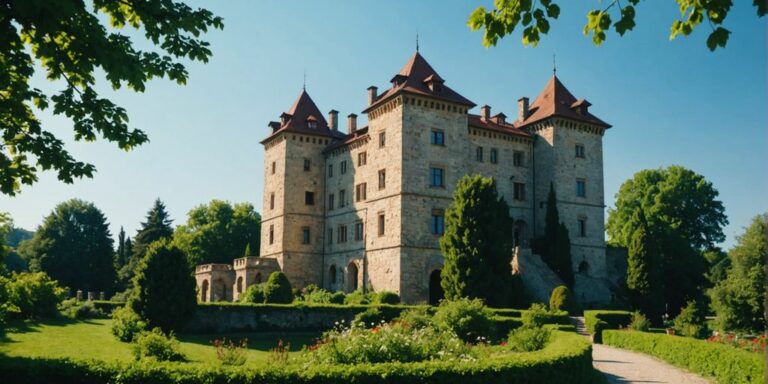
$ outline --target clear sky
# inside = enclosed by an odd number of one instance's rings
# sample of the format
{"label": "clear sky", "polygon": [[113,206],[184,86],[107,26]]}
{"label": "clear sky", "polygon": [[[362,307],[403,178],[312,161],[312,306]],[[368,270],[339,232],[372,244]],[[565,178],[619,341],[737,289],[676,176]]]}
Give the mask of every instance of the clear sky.
{"label": "clear sky", "polygon": [[[183,88],[167,80],[153,80],[144,94],[101,86],[106,95],[128,110],[132,126],[145,130],[152,142],[125,153],[110,142],[74,143],[70,120],[43,112],[43,125],[63,139],[76,158],[94,163],[98,171],[93,179],[83,179],[70,186],[59,182],[52,173],[41,173],[39,182],[15,197],[0,196],[0,211],[9,211],[18,226],[34,230],[57,203],[75,197],[94,202],[106,215],[115,235],[122,225],[132,237],[156,196],[164,200],[176,224],[183,223],[190,208],[214,199],[251,202],[261,211],[263,170],[263,149],[259,142],[268,132],[267,124],[289,108],[301,90],[303,73],[306,69],[308,92],[323,111],[338,109],[343,117],[352,112],[359,114],[366,104],[366,88],[373,84],[382,89],[414,52],[416,33],[420,36],[421,52],[451,87],[479,105],[486,104],[515,117],[518,97],[536,97],[552,74],[552,54],[556,52],[558,76],[576,97],[589,99],[592,112],[614,126],[604,136],[605,189],[606,205],[612,205],[619,186],[639,170],[679,164],[704,175],[718,189],[731,224],[726,229],[728,248],[754,215],[768,210],[768,129],[766,83],[766,19],[758,19],[750,1],[737,1],[725,23],[732,32],[727,48],[711,54],[704,44],[710,27],[704,24],[691,37],[668,41],[670,25],[679,12],[674,1],[644,1],[637,8],[637,28],[622,38],[612,32],[602,47],[596,47],[581,33],[588,9],[602,5],[597,1],[558,1],[563,12],[538,47],[522,47],[519,33],[501,40],[498,47],[487,49],[481,45],[481,34],[466,27],[467,17],[478,4],[492,5],[492,1],[262,1],[193,2],[223,17],[226,28],[208,33],[214,56],[208,64],[189,64],[190,80]],[[34,85],[49,92],[62,88],[38,75]],[[140,38],[139,47],[148,47]]]}

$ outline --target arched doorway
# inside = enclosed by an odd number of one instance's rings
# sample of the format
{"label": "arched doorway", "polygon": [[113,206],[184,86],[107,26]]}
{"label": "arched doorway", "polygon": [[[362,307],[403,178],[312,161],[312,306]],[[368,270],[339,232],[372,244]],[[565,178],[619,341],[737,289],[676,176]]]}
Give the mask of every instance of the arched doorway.
{"label": "arched doorway", "polygon": [[243,291],[243,278],[244,277],[240,276],[237,278],[236,285],[236,290],[238,294],[241,294]]}
{"label": "arched doorway", "polygon": [[516,220],[513,226],[513,246],[527,247],[528,234],[527,233],[527,223],[522,220]]}
{"label": "arched doorway", "polygon": [[431,272],[429,278],[429,305],[437,305],[444,297],[444,292],[441,285],[441,271],[442,270],[438,269]]}
{"label": "arched doorway", "polygon": [[589,265],[586,261],[582,261],[579,265],[578,269],[579,273],[584,274],[588,274],[589,272]]}
{"label": "arched doorway", "polygon": [[355,292],[358,288],[358,269],[355,263],[352,262],[348,265],[347,270],[348,292]]}
{"label": "arched doorway", "polygon": [[208,280],[203,280],[201,291],[201,302],[204,302],[208,301],[208,298],[209,284]]}
{"label": "arched doorway", "polygon": [[212,296],[211,301],[223,301],[227,300],[227,287],[225,283],[222,279],[218,279],[213,283]]}
{"label": "arched doorway", "polygon": [[257,272],[254,279],[254,283],[256,284],[260,284],[262,281],[262,276],[261,272]]}
{"label": "arched doorway", "polygon": [[332,291],[334,289],[337,279],[337,272],[336,267],[335,265],[331,265],[329,269],[329,287]]}

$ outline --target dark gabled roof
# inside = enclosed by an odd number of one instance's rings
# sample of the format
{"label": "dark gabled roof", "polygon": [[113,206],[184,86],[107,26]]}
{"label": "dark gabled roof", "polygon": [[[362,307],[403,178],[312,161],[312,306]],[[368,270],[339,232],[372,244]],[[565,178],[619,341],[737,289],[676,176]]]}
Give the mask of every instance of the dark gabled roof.
{"label": "dark gabled roof", "polygon": [[323,148],[323,153],[327,153],[350,144],[359,140],[369,137],[368,132],[368,126],[364,126],[366,127],[359,128],[354,132],[348,135],[342,140],[336,141],[330,144],[324,149]]}
{"label": "dark gabled roof", "polygon": [[[323,115],[306,91],[302,89],[302,92],[293,104],[289,111],[281,114],[281,122],[279,128],[274,130],[270,134],[262,143],[279,134],[285,132],[295,132],[333,138],[334,139],[342,139],[347,136],[340,132],[331,130],[328,125]],[[310,128],[308,122],[312,121],[316,124],[315,128]],[[283,118],[286,121],[282,122]],[[272,122],[269,127],[272,127]]]}
{"label": "dark gabled roof", "polygon": [[[465,105],[472,107],[476,104],[462,96],[447,86],[443,84],[444,81],[423,57],[417,51],[409,60],[396,76],[391,79],[392,87],[378,96],[376,100],[367,108],[362,113],[366,113],[395,95],[401,92],[406,92],[430,97]],[[429,81],[437,83],[434,92],[428,85]]]}
{"label": "dark gabled roof", "polygon": [[468,114],[468,124],[470,127],[474,127],[486,129],[498,132],[522,137],[530,138],[533,136],[509,123],[503,124],[498,124],[495,120],[497,119],[483,119],[481,115]]}
{"label": "dark gabled roof", "polygon": [[589,112],[587,108],[591,105],[588,101],[581,99],[577,100],[560,81],[557,76],[553,76],[539,95],[530,106],[528,117],[523,121],[515,124],[518,128],[555,116],[566,118],[597,125],[607,128],[611,126]]}

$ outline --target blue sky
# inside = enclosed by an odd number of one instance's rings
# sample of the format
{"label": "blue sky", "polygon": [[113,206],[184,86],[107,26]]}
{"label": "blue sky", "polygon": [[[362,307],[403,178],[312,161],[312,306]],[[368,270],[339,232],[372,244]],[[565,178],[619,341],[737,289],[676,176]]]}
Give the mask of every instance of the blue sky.
{"label": "blue sky", "polygon": [[[102,86],[103,94],[128,110],[132,126],[146,131],[152,141],[130,152],[120,151],[114,144],[74,142],[69,120],[46,112],[41,115],[45,126],[64,140],[76,158],[94,163],[99,173],[72,185],[60,184],[52,173],[42,173],[37,184],[25,187],[18,197],[0,196],[0,211],[9,211],[18,226],[34,230],[57,203],[73,197],[93,201],[107,216],[115,235],[121,225],[132,237],[156,196],[165,201],[176,224],[186,221],[187,211],[214,198],[236,202],[249,201],[261,210],[264,151],[259,142],[268,133],[267,123],[288,109],[301,90],[303,73],[306,69],[308,91],[323,112],[335,108],[343,115],[360,112],[366,105],[366,87],[377,84],[382,90],[415,50],[415,34],[420,34],[421,52],[451,87],[479,105],[486,103],[510,116],[516,115],[516,100],[522,96],[536,97],[552,74],[552,53],[557,53],[557,75],[576,97],[585,97],[593,104],[591,111],[613,125],[604,138],[606,204],[610,206],[621,183],[640,170],[678,164],[704,175],[719,191],[729,219],[726,248],[757,213],[768,211],[768,150],[766,76],[766,20],[756,18],[751,2],[737,1],[725,24],[733,33],[726,49],[712,53],[704,46],[708,28],[705,24],[690,37],[669,41],[669,27],[679,11],[673,1],[643,1],[637,9],[637,28],[622,39],[612,32],[602,47],[596,47],[581,32],[589,8],[602,5],[597,1],[559,1],[563,12],[538,47],[523,47],[518,33],[503,40],[494,49],[481,46],[481,33],[468,30],[466,18],[478,4],[491,5],[491,1],[241,1],[192,2],[224,17],[225,29],[208,33],[214,55],[209,64],[189,64],[190,80],[184,88],[162,79],[152,81],[144,94]],[[39,74],[34,85],[50,92],[62,88]],[[138,34],[138,47],[149,47]]]}

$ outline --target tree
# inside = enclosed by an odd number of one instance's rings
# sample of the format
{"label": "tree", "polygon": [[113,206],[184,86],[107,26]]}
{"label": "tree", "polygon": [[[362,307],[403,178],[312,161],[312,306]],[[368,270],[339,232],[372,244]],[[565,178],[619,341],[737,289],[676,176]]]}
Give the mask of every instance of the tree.
{"label": "tree", "polygon": [[19,250],[28,262],[31,272],[43,271],[64,286],[85,291],[112,291],[115,278],[115,271],[113,261],[113,243],[106,218],[102,212],[91,203],[76,199],[72,199],[57,205],[51,214],[46,217],[32,239],[24,242]]}
{"label": "tree", "polygon": [[[94,141],[99,136],[118,145],[124,151],[149,141],[144,132],[129,128],[127,111],[97,93],[96,74],[103,74],[108,84],[117,90],[124,85],[137,92],[143,92],[148,81],[156,77],[166,77],[180,84],[186,84],[188,74],[183,64],[184,60],[207,62],[211,55],[209,44],[197,38],[209,28],[223,28],[222,19],[203,9],[194,10],[183,3],[170,0],[96,0],[92,2],[72,1],[25,0],[4,2],[0,11],[0,92],[0,146],[11,150],[0,152],[0,192],[10,195],[18,194],[21,184],[31,185],[36,182],[38,170],[55,170],[60,181],[72,183],[74,178],[93,177],[94,165],[76,160],[64,147],[64,143],[51,132],[43,128],[35,111],[47,109],[52,103],[54,115],[64,115],[73,120],[76,140]],[[61,83],[63,90],[51,96],[29,85],[36,68],[42,68],[47,79]],[[126,26],[139,30],[156,48],[145,51],[136,49],[128,35],[117,32]],[[103,26],[107,19],[110,26]]]}
{"label": "tree", "polygon": [[552,292],[550,298],[549,307],[550,311],[559,311],[563,310],[569,312],[573,312],[576,310],[574,301],[571,293],[567,286],[562,285],[555,288]]}
{"label": "tree", "polygon": [[[6,269],[5,262],[10,250],[10,247],[6,245],[6,237],[11,231],[13,227],[13,223],[11,218],[9,214],[4,212],[0,212],[0,277],[6,273]],[[3,302],[0,302],[1,306]]]}
{"label": "tree", "polygon": [[648,232],[646,221],[642,211],[638,211],[633,219],[637,222],[637,227],[630,242],[628,249],[627,286],[632,306],[650,318],[652,322],[657,324],[661,322],[664,309],[663,283],[661,273],[661,264],[657,253],[650,240],[651,236]]}
{"label": "tree", "polygon": [[121,225],[120,231],[118,235],[118,243],[117,248],[115,252],[115,261],[116,269],[119,270],[126,263],[128,258],[125,252],[125,243],[126,239],[125,232]]}
{"label": "tree", "polygon": [[[484,29],[483,43],[485,47],[495,46],[499,39],[513,33],[518,26],[522,27],[522,44],[536,46],[540,40],[540,35],[547,34],[550,28],[550,21],[556,20],[560,14],[560,7],[552,0],[533,1],[529,0],[498,0],[494,2],[495,8],[489,11],[480,6],[469,16],[468,26],[474,31]],[[725,47],[731,32],[723,26],[732,5],[732,1],[700,1],[676,0],[682,17],[674,21],[671,27],[670,39],[675,39],[678,35],[689,36],[704,20],[712,28],[706,43],[711,52],[720,47]],[[612,0],[601,9],[593,9],[587,13],[588,20],[582,31],[587,37],[591,34],[593,43],[598,47],[606,38],[606,33],[612,26],[621,37],[635,27],[636,7],[641,0],[628,0],[624,2]],[[765,0],[752,0],[759,17],[763,17],[768,10],[768,6]],[[612,17],[619,17],[615,22]]]}
{"label": "tree", "polygon": [[[133,277],[137,265],[147,252],[149,245],[156,241],[163,239],[170,239],[173,234],[172,222],[163,202],[159,198],[154,201],[153,206],[147,214],[145,222],[141,223],[141,228],[138,230],[133,242],[125,245],[126,249],[125,255],[129,258],[123,265],[120,270],[118,276],[119,285],[120,289],[128,288]],[[131,248],[131,252],[127,252],[127,248]]]}
{"label": "tree", "polygon": [[231,263],[234,259],[242,257],[245,248],[252,244],[257,249],[260,242],[260,234],[261,218],[250,203],[241,203],[233,205],[226,201],[212,200],[211,202],[194,208],[189,212],[187,223],[179,226],[174,234],[174,240],[189,256],[191,265],[206,263]]}
{"label": "tree", "polygon": [[644,170],[637,173],[629,180],[623,183],[616,197],[615,207],[609,209],[606,228],[610,244],[617,246],[628,247],[640,223],[632,218],[641,210],[646,222],[646,230],[650,234],[648,246],[658,252],[664,288],[664,299],[669,315],[673,316],[691,300],[699,300],[708,284],[705,275],[708,263],[702,254],[725,239],[721,228],[728,223],[722,203],[717,198],[718,192],[704,177],[680,166],[672,166],[662,169]]}
{"label": "tree", "polygon": [[707,293],[712,301],[711,305],[716,315],[716,322],[720,330],[727,331],[760,332],[765,331],[765,324],[763,316],[765,310],[764,299],[766,292],[766,279],[765,264],[768,259],[768,213],[755,217],[750,225],[737,239],[737,244],[727,253],[731,264],[726,273],[726,277]]}
{"label": "tree", "polygon": [[556,194],[553,184],[551,182],[547,202],[545,220],[545,228],[543,237],[537,243],[543,261],[570,287],[574,285],[574,280],[569,233],[566,226],[560,222],[559,217]]}
{"label": "tree", "polygon": [[146,322],[149,328],[159,327],[167,333],[180,330],[186,322],[194,313],[197,305],[196,294],[196,284],[184,252],[175,246],[168,239],[161,239],[151,244],[148,248],[145,257],[139,262],[133,282],[134,287],[129,298],[127,305]]}
{"label": "tree", "polygon": [[489,306],[503,307],[508,305],[516,293],[512,291],[513,284],[511,269],[512,250],[513,246],[509,232],[513,222],[509,214],[509,208],[503,197],[498,196],[495,180],[478,175],[462,177],[454,191],[453,200],[445,214],[445,233],[440,239],[440,248],[445,257],[444,265],[441,274],[441,285],[448,300],[463,298],[483,298]]}
{"label": "tree", "polygon": [[286,275],[282,272],[272,272],[263,287],[264,302],[269,303],[276,303],[287,304],[292,302],[294,298],[291,285]]}

